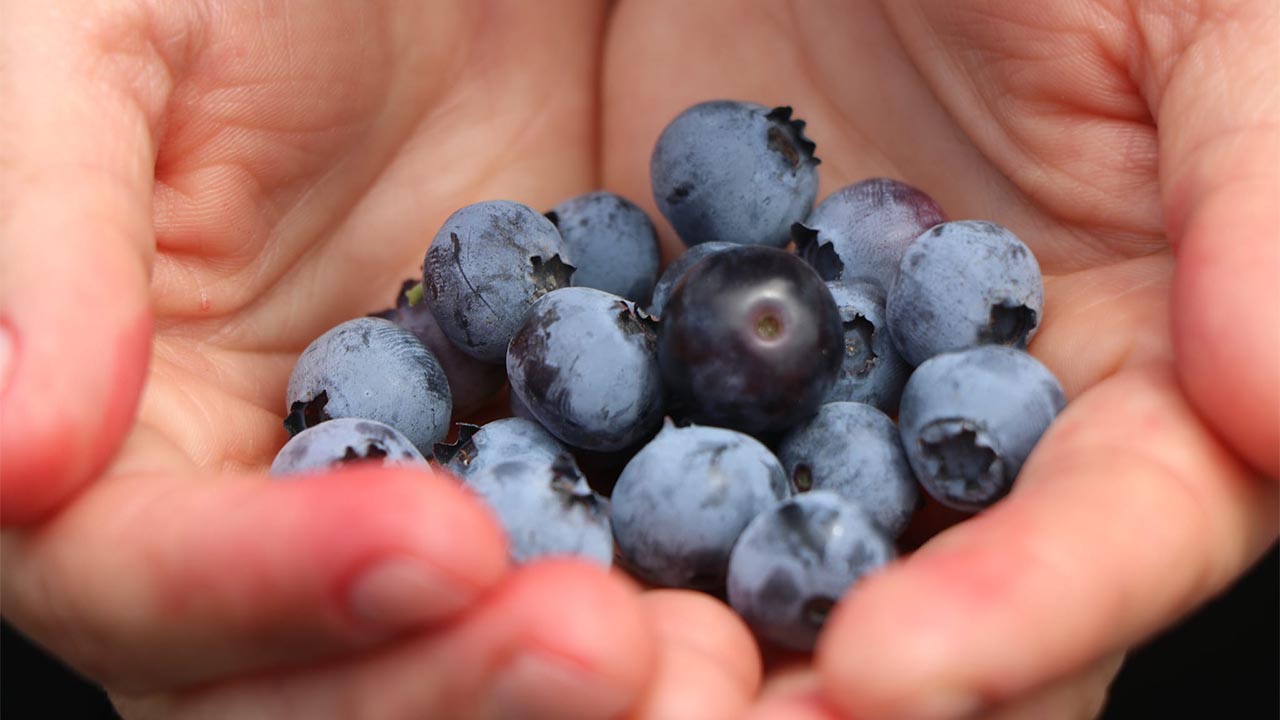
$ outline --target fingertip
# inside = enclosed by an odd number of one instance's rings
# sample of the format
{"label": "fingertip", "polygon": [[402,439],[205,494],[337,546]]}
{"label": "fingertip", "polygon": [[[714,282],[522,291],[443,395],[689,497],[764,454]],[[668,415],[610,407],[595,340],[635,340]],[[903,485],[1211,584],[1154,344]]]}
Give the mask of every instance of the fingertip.
{"label": "fingertip", "polygon": [[[313,516],[292,540],[298,544],[295,552],[311,552],[332,558],[342,558],[337,575],[337,594],[357,620],[373,620],[375,625],[390,619],[393,629],[416,617],[420,621],[458,613],[504,578],[509,568],[505,536],[488,508],[447,475],[410,468],[354,464],[317,475],[272,483],[283,504],[306,509]],[[415,607],[415,589],[435,588],[435,613]]]}
{"label": "fingertip", "polygon": [[754,694],[760,686],[763,670],[759,647],[745,622],[723,602],[706,594],[684,590],[663,589],[643,593],[641,601],[661,637],[669,643],[680,645],[698,653],[735,680],[743,691]]}
{"label": "fingertip", "polygon": [[0,319],[0,455],[0,527],[33,525],[54,513],[104,470],[119,448],[134,421],[149,363],[152,316],[149,310],[122,308],[126,317],[117,324],[105,319],[86,332],[42,317],[29,322],[11,315]]}
{"label": "fingertip", "polygon": [[946,678],[951,657],[947,625],[954,608],[938,608],[932,604],[940,598],[937,589],[924,587],[914,581],[934,569],[922,567],[913,556],[898,567],[890,568],[875,577],[866,578],[837,606],[818,641],[815,656],[816,668],[831,705],[854,717],[900,717],[939,718],[962,717],[980,707],[978,701],[957,688],[940,687],[940,680]]}
{"label": "fingertip", "polygon": [[842,716],[824,702],[820,695],[814,694],[791,695],[768,697],[762,700],[749,711],[743,720],[854,720],[855,716]]}
{"label": "fingertip", "polygon": [[[102,668],[92,657],[86,663],[101,678],[118,678],[119,689],[145,690],[157,683],[189,684],[232,669],[243,671],[335,655],[387,643],[417,628],[438,628],[462,616],[506,579],[509,564],[503,535],[482,504],[447,478],[413,469],[353,465],[316,475],[271,482],[258,475],[233,475],[175,486],[171,478],[136,478],[115,493],[95,494],[95,507],[75,507],[77,543],[65,550],[78,573],[61,585],[95,588],[93,599],[76,599],[78,609],[91,601],[94,615],[109,633],[131,628],[138,636],[115,637],[113,643],[135,646],[137,668],[125,662]],[[135,505],[130,524],[105,535],[97,526],[118,504],[122,491]],[[108,544],[117,552],[84,554],[85,546]],[[189,656],[186,647],[203,647],[199,656]]]}
{"label": "fingertip", "polygon": [[656,678],[639,708],[630,716],[635,720],[669,720],[677,718],[696,718],[700,720],[740,720],[748,710],[754,693],[743,687],[741,680],[705,653],[687,645],[667,644],[661,651]]}
{"label": "fingertip", "polygon": [[503,648],[494,660],[483,704],[489,716],[568,719],[617,717],[636,706],[652,682],[657,662],[656,644],[633,587],[591,563],[569,558],[548,558],[517,568],[503,585],[461,621],[467,625],[486,617],[493,619],[485,634],[492,639],[471,639],[480,645],[495,644]]}
{"label": "fingertip", "polygon": [[653,630],[634,586],[588,562],[570,558],[549,558],[518,568],[503,592],[526,595],[526,613],[525,642],[527,647],[565,658],[622,687],[638,689],[648,681],[655,664],[657,650]]}
{"label": "fingertip", "polygon": [[[1280,246],[1273,239],[1279,214],[1264,192],[1245,193],[1236,189],[1220,192],[1204,200],[1189,221],[1179,251],[1172,296],[1173,333],[1179,381],[1200,415],[1213,427],[1220,437],[1256,471],[1271,478],[1280,478],[1280,372]],[[1239,241],[1223,246],[1224,232]]]}

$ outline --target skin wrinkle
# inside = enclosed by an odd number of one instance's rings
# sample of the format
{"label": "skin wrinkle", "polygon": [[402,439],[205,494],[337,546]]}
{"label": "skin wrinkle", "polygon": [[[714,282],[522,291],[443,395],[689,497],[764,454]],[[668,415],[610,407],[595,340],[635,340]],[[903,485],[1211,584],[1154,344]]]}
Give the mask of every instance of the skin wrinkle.
{"label": "skin wrinkle", "polygon": [[[1131,200],[1118,207],[1114,189],[1089,192],[1094,184],[1085,177],[1075,177],[1069,167],[1061,164],[1047,165],[1041,160],[1047,151],[1042,145],[1056,140],[1057,136],[1046,136],[1041,139],[1028,136],[1023,129],[1025,124],[1009,120],[1000,125],[1004,132],[992,133],[989,128],[977,135],[978,141],[991,152],[993,143],[1013,143],[1014,157],[1000,163],[1001,168],[1010,173],[1024,193],[1032,193],[1028,198],[1042,204],[1047,201],[1044,188],[1074,187],[1094,197],[1094,203],[1101,202],[1122,211],[1134,205]],[[1153,243],[1161,242],[1155,225],[1141,230],[1094,223],[1083,224],[1084,218],[1093,216],[1097,211],[1086,204],[1079,213],[1063,215],[1068,204],[1064,201],[1050,207],[1060,218],[1072,222],[1071,230],[1077,246],[1090,246],[1104,253],[1099,260],[1109,257],[1114,258],[1116,253],[1129,254],[1148,254]],[[950,61],[951,72],[947,77],[949,82],[967,83],[969,91],[964,97],[982,102],[989,110],[983,117],[1024,117],[1030,112],[1033,120],[1043,120],[1043,114],[1030,111],[1001,113],[996,100],[981,91],[976,79],[967,72],[968,65],[956,54],[944,54]],[[1033,104],[1031,99],[1023,95],[1014,97],[1000,96],[999,103],[1014,103],[1026,109]],[[1059,74],[1079,66],[1056,63],[1050,67]],[[1018,47],[1001,46],[999,58],[1019,59],[1008,55]],[[1002,145],[995,151],[997,159],[1010,152],[1009,145]],[[984,65],[990,65],[992,58],[988,52],[978,56]],[[946,37],[948,33],[934,28],[934,36]],[[1080,198],[1069,195],[1072,206],[1080,204]],[[992,32],[984,27],[981,33],[984,38]],[[1136,241],[1136,247],[1127,247],[1126,241]],[[997,74],[1004,81],[1008,81],[1007,73]],[[899,22],[896,26],[901,34],[905,30]],[[1106,242],[1099,244],[1098,236],[1105,238]],[[1090,111],[1090,117],[1097,117],[1096,113]],[[985,24],[988,20],[984,14],[982,20]],[[1020,31],[1025,33],[1025,29],[1019,24]]]}
{"label": "skin wrinkle", "polygon": [[[186,10],[187,14],[177,19],[167,16],[162,19],[147,2],[138,3],[132,14],[94,18],[94,23],[85,26],[91,42],[97,45],[96,51],[85,55],[94,61],[84,63],[83,72],[100,77],[103,85],[111,85],[122,79],[142,116],[148,119],[148,126],[157,148],[161,144],[165,127],[164,105],[172,94],[177,78],[185,72],[193,56],[200,50],[203,38],[198,34],[203,5],[193,2]],[[144,18],[137,25],[130,21],[138,17]]]}
{"label": "skin wrinkle", "polygon": [[[886,16],[896,35],[902,37],[910,35],[905,25],[908,19],[897,14],[911,12],[915,6],[911,4],[894,4],[887,6],[898,12],[887,12]],[[1018,196],[1018,200],[1028,213],[1035,217],[1038,225],[1046,228],[1050,226],[1048,220],[1042,218],[1035,211],[1036,205],[1030,196],[1009,177],[1004,180],[1011,184],[1013,192]],[[971,95],[979,95],[970,75],[952,59],[950,55],[942,53],[941,58],[951,69],[950,78],[969,84]],[[931,90],[934,96],[952,119],[959,124],[960,120],[949,106],[943,95],[938,92],[938,84],[922,74],[922,79]],[[915,12],[916,19],[931,26],[931,22],[918,8]],[[903,49],[909,58],[919,59],[907,44],[903,42]],[[1091,241],[1086,233],[1073,233],[1073,239]],[[1006,134],[1002,136],[1006,140],[1011,139]],[[933,35],[937,35],[939,31],[933,30]],[[975,144],[977,139],[970,138]],[[1018,138],[1013,138],[1014,142],[1018,142]],[[1085,263],[1086,267],[1093,263]],[[940,54],[934,53],[935,58]]]}
{"label": "skin wrinkle", "polygon": [[[286,255],[278,254],[281,249],[281,243],[269,242],[269,238],[283,235],[281,227],[287,225],[289,214],[305,206],[317,188],[323,186],[327,178],[336,176],[344,169],[341,163],[327,169],[326,174],[317,182],[312,181],[295,199],[285,201],[288,209],[281,208],[276,211],[274,219],[263,218],[257,213],[252,214],[260,218],[257,224],[261,227],[263,235],[255,242],[249,243],[245,249],[249,251],[255,243],[259,246],[258,251],[261,261],[256,263],[248,262],[248,256],[240,263],[253,281],[245,285],[247,291],[241,295],[260,293],[259,288],[276,286],[284,280],[290,269],[304,262],[306,257],[312,254],[314,250],[326,244],[309,245],[301,258],[284,259]],[[250,195],[257,197],[261,207],[279,206],[279,200],[274,197],[275,193],[268,192],[265,185],[254,172],[246,168],[246,175],[258,182],[262,190]],[[225,306],[225,313],[229,316],[233,313],[244,313],[255,306],[254,298],[242,298],[218,305]],[[389,163],[396,145],[392,142],[384,155],[384,160]],[[262,133],[262,128],[256,124],[245,122],[243,128],[257,130],[256,135]],[[365,187],[370,187],[377,183],[381,175],[375,171]],[[351,147],[346,152],[368,152],[368,147]],[[224,120],[220,125],[225,133],[226,126],[235,126],[239,124],[234,121],[228,122]],[[362,198],[363,193],[351,193],[350,198]],[[282,268],[277,274],[267,270],[272,267]],[[278,151],[278,143],[270,143],[273,152]],[[258,298],[269,297],[272,293],[268,292]],[[322,222],[327,223],[330,218],[325,218]],[[200,96],[207,99],[207,93]],[[345,212],[350,212],[351,208],[347,207]],[[260,257],[264,251],[266,256]],[[211,208],[209,214],[214,212]],[[268,83],[272,81],[262,80]]]}
{"label": "skin wrinkle", "polygon": [[[882,173],[892,177],[905,177],[902,169],[893,161],[888,153],[866,133],[860,131],[858,125],[849,118],[842,107],[822,92],[814,93],[829,111],[843,121],[834,125],[834,129],[847,137],[856,138],[856,142],[849,143],[861,147],[872,146],[876,155],[876,165],[888,168]],[[822,85],[815,80],[820,75],[807,42],[794,43],[796,61],[806,82],[811,88],[818,88]],[[786,22],[794,33],[802,36],[806,34],[801,19],[805,12],[798,8],[796,0],[787,0]],[[822,158],[826,170],[835,169],[835,174],[842,176],[846,174],[839,167],[840,157],[831,158]],[[819,182],[825,185],[822,175],[825,173],[819,172]],[[802,120],[805,114],[799,111],[798,116]],[[820,195],[818,202],[825,196]]]}
{"label": "skin wrinkle", "polygon": [[1215,175],[1201,169],[1206,158],[1220,159],[1226,150],[1248,145],[1239,136],[1254,131],[1265,139],[1269,135],[1275,135],[1280,124],[1267,123],[1241,130],[1234,134],[1206,136],[1195,145],[1191,152],[1184,152],[1185,165],[1162,169],[1162,184],[1168,188],[1166,206],[1166,213],[1169,218],[1169,245],[1176,255],[1190,220],[1196,216],[1200,208],[1210,204],[1224,195],[1230,196],[1237,186],[1248,185],[1259,180],[1266,182],[1271,181],[1264,168],[1252,168],[1250,172],[1235,171],[1229,180],[1215,185],[1209,189],[1203,189],[1203,177]]}
{"label": "skin wrinkle", "polygon": [[[535,123],[521,125],[516,140],[531,133],[545,131],[545,126]],[[435,116],[434,111],[418,125],[413,128],[409,133],[422,132],[421,128],[432,121]],[[246,310],[252,311],[255,306],[265,304],[265,301],[270,300],[270,292],[260,298],[258,302],[250,305]],[[344,234],[347,222],[343,221],[338,227],[336,235],[340,237]],[[483,174],[477,174],[475,182],[485,182]],[[547,108],[546,112],[550,112],[555,103],[548,103],[543,106]],[[392,167],[383,168],[383,174],[393,171]],[[297,265],[300,269],[306,266],[304,262]],[[251,311],[245,314],[253,315]],[[261,342],[256,339],[252,342]],[[522,121],[528,119],[521,117]],[[353,207],[352,212],[357,210]],[[350,212],[347,217],[350,218]]]}
{"label": "skin wrinkle", "polygon": [[[1142,283],[1132,288],[1122,287],[1128,279],[1114,277],[1120,274],[1112,271],[1113,266],[1100,265],[1092,269],[1094,273],[1109,273],[1112,277],[1104,279],[1103,283],[1119,286],[1114,297],[1089,303],[1093,309],[1077,313],[1072,308],[1075,318],[1062,324],[1063,336],[1052,342],[1060,355],[1068,342],[1069,326],[1074,325],[1077,330],[1088,325],[1090,313],[1109,315],[1105,320],[1106,327],[1129,331],[1122,335],[1123,342],[1116,344],[1124,349],[1115,351],[1119,356],[1116,362],[1130,367],[1138,363],[1140,352],[1158,353],[1162,334],[1158,320],[1146,320],[1163,316],[1157,298],[1148,296],[1157,296],[1161,279],[1167,280],[1167,273],[1161,273],[1159,265],[1167,256],[1161,254],[1151,260],[1151,274],[1138,273],[1134,282]],[[281,379],[287,374],[288,352],[254,351],[243,338],[256,334],[266,337],[268,322],[283,318],[286,330],[306,323],[303,318],[313,311],[309,303],[298,302],[286,307],[273,308],[272,312],[281,314],[269,319],[260,315],[245,320],[238,337],[216,342],[227,347],[243,349],[226,351],[211,349],[209,360],[228,373],[222,378],[239,377],[244,381],[244,387],[223,387],[208,380],[212,388],[235,395],[261,393],[264,398],[271,393],[268,389],[276,378]],[[162,450],[158,447],[170,440],[166,437],[157,437],[159,428],[172,432],[164,423],[156,423],[155,429],[151,425],[135,428],[129,440],[129,453],[134,456],[132,467],[147,464],[136,457],[137,448],[150,444],[151,459],[163,451],[170,460],[164,467],[170,475],[188,459],[174,456],[181,454],[171,448]],[[343,242],[349,242],[362,230],[378,234],[379,228],[375,225],[371,228],[362,222],[366,219],[357,214],[373,206],[385,211],[388,202],[374,198],[360,201],[343,223]],[[984,189],[996,189],[995,197],[1003,203],[1005,199],[999,196],[1011,193],[1014,197],[1005,204],[1012,207],[1017,201],[1017,190],[1011,190],[998,175],[991,173],[964,188],[964,194],[976,196]],[[203,333],[218,331],[214,323],[185,323],[181,327],[172,322],[163,326],[166,340],[175,343],[181,336],[188,339],[201,337]],[[325,292],[325,284],[321,275],[313,274],[297,282],[291,291],[306,290],[298,295],[299,299],[322,298]],[[1242,553],[1252,542],[1246,538],[1230,539],[1226,550],[1221,557],[1226,559],[1212,558],[1222,563],[1219,571],[1232,570],[1235,560],[1231,555]],[[1065,286],[1070,283],[1072,295],[1084,297],[1090,294],[1075,287],[1087,284],[1090,273],[1081,272],[1057,276]],[[1034,212],[1021,221],[1020,230],[1026,227],[1048,227],[1055,219],[1040,212]],[[1067,230],[1058,229],[1045,234],[1057,236],[1043,242],[1072,242],[1075,235],[1083,235],[1084,229],[1072,228]],[[238,450],[232,438],[213,440],[218,447],[224,448],[230,462]],[[448,200],[446,192],[435,192],[416,202],[444,203]],[[205,414],[217,416],[219,403],[227,403],[227,397],[219,395],[205,409]],[[429,145],[414,144],[416,137],[399,149],[404,152],[430,149]],[[1140,306],[1125,306],[1126,297],[1147,297]],[[1127,156],[1128,146],[1122,143],[1113,143],[1112,147],[1124,149],[1116,154],[1118,160]],[[601,159],[597,148],[588,162],[598,173],[598,164]],[[483,193],[485,186],[478,182],[471,191]],[[585,175],[577,172],[569,184],[579,182]],[[214,310],[220,310],[224,307],[219,299],[214,297]],[[124,468],[131,467],[129,460],[123,460],[117,467]],[[1239,533],[1239,528],[1221,527],[1226,532]],[[450,129],[447,124],[434,126],[441,132]],[[1206,496],[1212,496],[1211,488],[1202,483]],[[177,380],[181,375],[173,368],[167,368]],[[369,47],[361,43],[359,52],[368,53]],[[1068,265],[1055,268],[1060,272],[1072,270]],[[260,364],[264,359],[273,365],[264,369]],[[1153,494],[1159,490],[1160,483],[1153,481]],[[292,338],[284,338],[278,345],[288,345]],[[1087,333],[1079,333],[1086,342],[1092,340]],[[407,27],[395,29],[405,31],[415,23],[403,23]],[[274,338],[268,338],[267,347],[278,341]],[[974,200],[968,207],[980,206],[980,201]],[[322,313],[333,311],[322,307],[315,311]],[[331,259],[347,260],[346,256],[338,255]],[[407,172],[393,179],[403,181]],[[1197,547],[1190,550],[1206,553],[1204,549]],[[1112,304],[1115,308],[1114,312],[1105,312]],[[572,158],[564,164],[573,164],[577,160]],[[1046,345],[1042,347],[1047,353],[1051,347]],[[1261,532],[1251,525],[1251,532]],[[316,197],[316,201],[323,202],[324,197]],[[460,105],[455,107],[455,112],[461,112]],[[170,286],[188,288],[194,285]],[[867,127],[859,126],[859,130],[866,131]],[[1125,317],[1113,319],[1116,314]],[[162,260],[172,262],[171,257]],[[817,82],[812,77],[808,82]],[[875,132],[866,132],[873,137]],[[424,134],[431,131],[424,128]],[[294,17],[295,24],[300,18]],[[963,202],[958,207],[966,207]],[[1227,503],[1219,497],[1219,502]],[[853,166],[858,167],[856,159]],[[1195,599],[1191,597],[1178,600]],[[1167,338],[1162,341],[1167,345]]]}

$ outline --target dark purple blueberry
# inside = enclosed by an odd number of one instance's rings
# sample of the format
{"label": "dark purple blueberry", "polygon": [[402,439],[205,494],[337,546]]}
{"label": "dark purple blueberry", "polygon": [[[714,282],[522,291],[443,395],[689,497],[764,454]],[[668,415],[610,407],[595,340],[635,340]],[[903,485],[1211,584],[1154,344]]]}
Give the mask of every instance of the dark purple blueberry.
{"label": "dark purple blueberry", "polygon": [[546,215],[560,230],[568,255],[574,259],[575,270],[572,280],[573,286],[594,288],[620,296],[642,305],[648,303],[659,272],[661,253],[654,225],[642,209],[619,195],[606,191],[596,191],[572,198],[556,206]]}
{"label": "dark purple blueberry", "polygon": [[655,353],[656,338],[651,321],[628,300],[592,288],[565,288],[544,295],[529,311],[511,341],[506,363],[511,390],[548,431],[572,446],[597,451],[621,450],[653,432],[662,421],[663,393]]}
{"label": "dark purple blueberry", "polygon": [[389,320],[411,332],[430,350],[440,363],[448,380],[452,395],[454,412],[463,415],[476,411],[493,398],[505,382],[505,366],[481,362],[463,352],[449,340],[440,328],[427,302],[421,298],[411,305],[411,295],[423,293],[419,281],[411,279],[404,282],[393,307],[371,315]]}
{"label": "dark purple blueberry", "polygon": [[727,427],[758,435],[784,431],[815,412],[835,382],[843,357],[843,330],[838,309],[824,283],[808,265],[790,253],[767,247],[751,247],[712,255],[693,266],[678,283],[659,328],[658,356],[673,412],[703,424]]}
{"label": "dark purple blueberry", "polygon": [[435,459],[443,468],[464,479],[484,468],[501,462],[512,461],[550,463],[567,450],[555,438],[536,422],[516,417],[495,420],[482,426],[458,423],[458,439],[452,443],[437,443],[434,448]]}
{"label": "dark purple blueberry", "polygon": [[286,406],[290,412],[285,424],[292,434],[330,418],[351,417],[380,421],[402,432],[424,455],[429,455],[433,444],[443,439],[448,431],[452,405],[448,381],[438,361],[413,333],[385,319],[362,317],[341,323],[317,338],[300,354],[290,377],[286,394]]}
{"label": "dark purple blueberry", "polygon": [[507,346],[527,309],[543,294],[569,285],[573,269],[560,234],[548,219],[524,205],[507,201],[488,201],[467,206],[450,215],[435,237],[424,259],[424,290],[427,303],[445,335],[465,353],[484,362],[502,364]]}
{"label": "dark purple blueberry", "polygon": [[915,366],[937,354],[990,344],[1025,349],[1039,326],[1043,308],[1043,286],[1039,265],[1029,248],[1011,232],[997,224],[981,221],[959,221],[940,224],[921,235],[903,254],[898,278],[887,298],[887,324],[897,347],[905,360]]}
{"label": "dark purple blueberry", "polygon": [[798,254],[813,266],[825,280],[864,280],[872,282],[886,292],[891,288],[898,272],[900,260],[907,247],[924,231],[945,220],[942,211],[930,196],[916,188],[896,180],[885,178],[872,178],[841,188],[822,201],[803,223],[793,226],[792,235]]}
{"label": "dark purple blueberry", "polygon": [[900,396],[911,370],[894,345],[885,320],[885,295],[876,285],[865,282],[828,282],[827,286],[838,308],[844,330],[844,354],[837,380],[823,402],[849,401],[870,404],[890,414],[896,413]]}
{"label": "dark purple blueberry", "polygon": [[723,251],[745,247],[736,243],[718,242],[707,242],[690,247],[668,265],[660,277],[654,289],[648,311],[653,317],[660,317],[675,285],[688,269],[704,258]]}
{"label": "dark purple blueberry", "polygon": [[728,429],[700,426],[678,427],[668,421],[654,439],[636,454],[624,469],[613,490],[613,530],[620,554],[634,574],[660,586],[713,590],[722,586],[733,542],[752,518],[789,494],[782,465],[766,447],[750,436]]}
{"label": "dark purple blueberry", "polygon": [[546,556],[576,556],[607,566],[611,565],[614,553],[609,517],[609,502],[593,492],[569,455],[563,453],[554,462],[510,460],[483,467],[468,478],[467,487],[482,497],[495,513],[508,536],[509,552],[515,563],[526,563]]}
{"label": "dark purple blueberry", "polygon": [[742,533],[732,551],[728,571],[727,593],[729,602],[759,636],[787,649],[811,651],[831,609],[860,579],[892,561],[896,555],[891,541],[860,508],[832,492],[816,491],[784,500],[755,518]]}
{"label": "dark purple blueberry", "polygon": [[803,135],[804,121],[793,120],[791,107],[768,108],[755,103],[721,100],[696,104],[673,119],[660,135],[651,158],[651,181],[657,206],[687,246],[714,241],[781,247],[788,243],[790,226],[806,218],[816,197],[818,160],[813,156],[814,144]]}
{"label": "dark purple blueberry", "polygon": [[419,466],[425,469],[428,465],[423,456],[405,436],[390,426],[376,421],[356,418],[336,418],[305,429],[290,439],[277,454],[269,470],[272,476],[284,476],[312,471],[321,471],[338,465],[359,462],[375,462],[379,464]]}
{"label": "dark purple blueberry", "polygon": [[1009,348],[989,345],[937,355],[920,365],[909,380],[903,395],[899,417],[902,442],[917,479],[929,494],[946,506],[972,512],[991,505],[1009,492],[1026,458],[1067,401],[1060,385],[1050,371],[1030,354]]}
{"label": "dark purple blueberry", "polygon": [[886,414],[869,405],[851,402],[834,402],[823,405],[815,416],[795,428],[783,438],[777,454],[789,476],[794,491],[829,490],[864,509],[891,538],[897,538],[906,527],[917,507],[920,497],[916,481],[902,447],[898,429]]}

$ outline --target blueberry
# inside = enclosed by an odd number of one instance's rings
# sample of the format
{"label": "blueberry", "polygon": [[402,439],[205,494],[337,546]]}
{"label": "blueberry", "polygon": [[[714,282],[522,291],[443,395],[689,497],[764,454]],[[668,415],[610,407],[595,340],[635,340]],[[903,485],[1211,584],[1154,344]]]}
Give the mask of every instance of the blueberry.
{"label": "blueberry", "polygon": [[286,398],[289,416],[284,423],[292,434],[330,418],[350,417],[374,420],[388,424],[402,433],[425,455],[430,455],[432,445],[446,437],[452,408],[451,395],[446,376],[438,361],[414,334],[387,320],[365,317],[346,321],[327,331],[308,346],[297,360],[288,383]]}
{"label": "blueberry", "polygon": [[508,536],[510,556],[517,563],[525,563],[541,557],[556,555],[574,555],[608,566],[612,564],[613,542],[610,526],[608,501],[593,492],[569,455],[561,455],[552,463],[511,460],[485,466],[469,476],[467,486],[483,498],[495,513]]}
{"label": "blueberry", "polygon": [[484,468],[504,461],[518,461],[531,463],[544,462],[549,464],[567,450],[538,423],[517,417],[494,420],[482,426],[458,423],[458,439],[452,443],[437,443],[434,448],[435,460],[448,471],[464,479]]}
{"label": "blueberry", "polygon": [[1043,288],[1039,265],[1028,247],[1008,230],[994,223],[978,221],[958,221],[939,224],[916,239],[902,256],[898,278],[887,298],[888,327],[902,356],[914,366],[937,354],[990,343],[1024,349],[1039,325],[1043,306]]}
{"label": "blueberry", "polygon": [[942,504],[964,511],[978,511],[1008,494],[1023,463],[1066,401],[1059,382],[1037,359],[1023,352],[1002,346],[982,346],[958,352],[937,355],[919,366],[908,382],[902,398],[899,420],[903,445],[918,480],[927,491]]}
{"label": "blueberry", "polygon": [[855,281],[851,283],[829,282],[827,286],[839,310],[844,332],[844,354],[841,367],[835,383],[825,398],[825,402],[850,401],[871,404],[889,414],[896,413],[902,390],[912,369],[902,358],[893,342],[885,321],[885,295],[875,284]]}
{"label": "blueberry", "polygon": [[489,201],[466,206],[451,215],[436,235],[426,255],[423,268],[425,298],[442,331],[459,349],[482,361],[501,364],[509,342],[526,310],[535,300],[551,290],[569,286],[573,268],[559,233],[548,219],[522,204],[506,201]]}
{"label": "blueberry", "polygon": [[788,494],[786,478],[779,461],[765,446],[749,436],[727,429],[702,426],[677,427],[668,422],[652,441],[637,453],[623,470],[613,490],[613,528],[620,555],[635,574],[657,585],[712,590],[722,585],[730,551],[738,535],[752,518]]}
{"label": "blueberry", "polygon": [[778,456],[796,492],[823,490],[832,491],[865,510],[890,538],[897,538],[906,527],[920,499],[917,483],[902,447],[898,429],[887,415],[872,406],[853,402],[834,402],[823,405],[814,417],[798,426],[785,436],[778,449]]}
{"label": "blueberry", "polygon": [[729,602],[759,636],[789,649],[811,651],[831,609],[860,579],[895,559],[892,543],[860,508],[831,492],[817,491],[784,500],[751,521],[734,546],[729,564],[727,590]]}
{"label": "blueberry", "polygon": [[612,294],[589,288],[566,288],[549,293],[534,304],[512,338],[507,359],[510,388],[544,427],[567,444],[590,450],[609,451],[622,449],[655,430],[662,419],[663,395],[655,353],[656,338],[652,322],[630,302]]}
{"label": "blueberry", "polygon": [[572,198],[556,206],[546,215],[559,229],[569,256],[574,258],[575,271],[571,281],[574,286],[594,288],[621,296],[639,304],[648,304],[659,270],[661,255],[654,225],[644,211],[623,197],[607,191],[596,191]]}
{"label": "blueberry", "polygon": [[825,280],[866,280],[874,283],[887,293],[898,273],[901,256],[912,242],[922,233],[945,219],[940,208],[929,195],[907,184],[887,178],[873,178],[841,188],[822,201],[803,223],[792,226],[792,236],[799,254],[816,269]]}
{"label": "blueberry", "polygon": [[500,390],[506,379],[504,366],[481,362],[463,352],[449,340],[440,328],[426,301],[411,302],[410,298],[422,292],[419,281],[410,279],[404,282],[393,307],[371,315],[389,320],[410,331],[432,352],[443,368],[452,394],[454,412],[461,414],[471,413],[482,407]]}
{"label": "blueberry", "polygon": [[[610,494],[618,476],[625,466],[638,451],[652,439],[653,433],[644,435],[639,441],[619,450],[605,451],[594,451],[574,446],[563,445],[573,456],[578,466],[587,477],[592,488],[606,496]],[[524,419],[542,427],[536,418],[515,393],[509,393],[509,404],[512,416]]]}
{"label": "blueberry", "polygon": [[283,476],[311,471],[319,471],[341,464],[365,461],[384,464],[428,467],[425,458],[406,437],[390,426],[376,421],[357,418],[338,418],[304,429],[290,439],[277,454],[271,465],[270,475]]}
{"label": "blueberry", "polygon": [[818,159],[813,156],[814,144],[803,135],[804,122],[791,119],[791,107],[768,108],[753,103],[722,100],[697,104],[678,115],[661,133],[651,159],[651,180],[657,206],[687,246],[714,241],[781,247],[788,243],[790,225],[804,219],[816,200]]}
{"label": "blueberry", "polygon": [[744,247],[735,243],[719,242],[706,242],[688,248],[667,266],[655,285],[648,311],[651,316],[658,317],[662,315],[667,301],[675,285],[688,269],[704,258],[723,251]]}
{"label": "blueberry", "polygon": [[659,328],[658,356],[674,412],[700,423],[732,428],[755,435],[785,430],[814,412],[832,387],[844,357],[840,316],[830,292],[812,268],[790,253],[768,247],[752,247],[711,255],[690,268],[675,288]]}

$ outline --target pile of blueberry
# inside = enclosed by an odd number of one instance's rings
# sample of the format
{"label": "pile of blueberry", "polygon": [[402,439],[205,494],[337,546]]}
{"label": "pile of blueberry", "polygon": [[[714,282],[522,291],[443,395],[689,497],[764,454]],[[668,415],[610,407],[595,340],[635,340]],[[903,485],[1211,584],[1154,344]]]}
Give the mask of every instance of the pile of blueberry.
{"label": "pile of blueberry", "polygon": [[[1006,496],[1032,448],[1066,402],[1056,378],[1024,350],[1042,320],[1043,288],[1037,260],[1017,236],[992,222],[947,220],[929,195],[893,179],[871,179],[838,190],[815,208],[818,158],[790,108],[720,100],[692,106],[665,127],[651,159],[653,197],[689,250],[662,271],[654,226],[642,210],[614,193],[596,192],[570,199],[544,215],[516,202],[494,201],[465,206],[447,219],[426,251],[422,280],[406,282],[392,309],[335,326],[304,350],[288,383],[286,426],[293,435],[271,466],[278,477],[352,461],[440,465],[488,502],[507,531],[514,561],[570,552],[608,565],[616,560],[647,583],[721,593],[761,637],[787,648],[810,649],[831,607],[859,578],[892,560],[895,542],[921,503],[920,487],[945,506],[975,512]],[[513,416],[480,426],[459,424],[455,441],[446,443],[451,417],[484,407],[507,383]]]}

